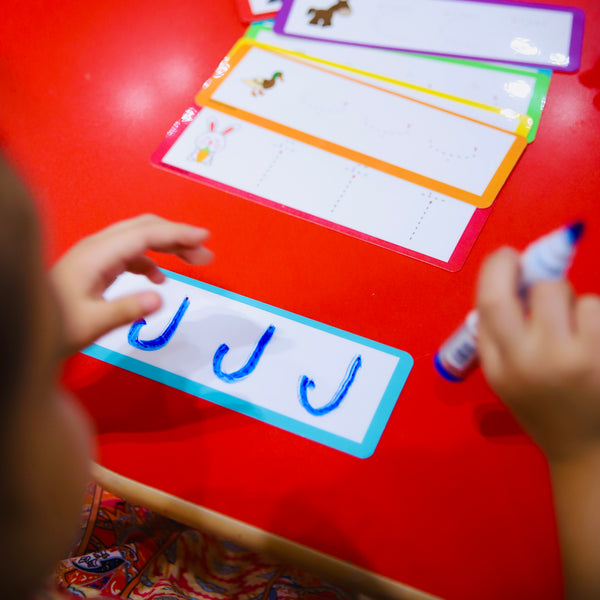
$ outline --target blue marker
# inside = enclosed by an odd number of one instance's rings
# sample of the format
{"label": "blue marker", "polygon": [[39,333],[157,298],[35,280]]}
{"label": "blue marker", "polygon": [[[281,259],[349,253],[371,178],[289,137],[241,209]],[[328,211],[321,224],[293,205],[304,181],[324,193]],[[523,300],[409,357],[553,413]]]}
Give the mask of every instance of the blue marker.
{"label": "blue marker", "polygon": [[161,335],[151,340],[140,340],[139,337],[140,330],[146,325],[145,319],[141,319],[133,323],[128,333],[128,343],[135,348],[146,351],[153,351],[161,349],[166,346],[177,329],[179,324],[190,304],[189,298],[185,297],[173,318]]}
{"label": "blue marker", "polygon": [[233,383],[248,377],[254,370],[258,364],[267,345],[273,336],[276,329],[272,323],[263,334],[260,339],[256,347],[244,366],[232,373],[227,373],[222,370],[222,363],[224,356],[229,352],[229,346],[226,344],[221,344],[215,353],[213,360],[213,373],[222,380],[228,383]]}
{"label": "blue marker", "polygon": [[[571,264],[576,249],[576,245],[584,230],[583,222],[577,222],[569,226],[558,229],[540,238],[528,246],[521,255],[521,276],[518,293],[524,298],[529,288],[539,281],[563,279]],[[460,326],[442,345],[434,358],[434,364],[438,372],[446,379],[456,382],[464,380],[478,366],[477,341],[477,331],[478,315],[476,310],[472,310]]]}
{"label": "blue marker", "polygon": [[315,382],[305,375],[301,377],[299,388],[299,398],[302,405],[309,413],[315,416],[322,416],[327,414],[338,408],[341,403],[347,394],[355,379],[357,371],[362,367],[362,359],[360,354],[354,358],[347,371],[345,377],[333,398],[330,402],[323,406],[318,408],[313,407],[308,400],[307,393],[308,388],[315,389]]}

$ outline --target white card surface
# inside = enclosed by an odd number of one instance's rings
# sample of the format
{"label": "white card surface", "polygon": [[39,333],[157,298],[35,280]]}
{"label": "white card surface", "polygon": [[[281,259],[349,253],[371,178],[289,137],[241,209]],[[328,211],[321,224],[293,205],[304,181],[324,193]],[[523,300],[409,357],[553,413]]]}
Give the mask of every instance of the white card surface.
{"label": "white card surface", "polygon": [[[254,26],[252,39],[265,44],[319,58],[351,68],[412,85],[438,94],[427,93],[404,86],[402,90],[392,85],[387,86],[385,80],[379,80],[378,85],[454,112],[512,131],[516,131],[519,115],[528,115],[538,117],[545,100],[551,71],[540,72],[526,67],[510,69],[488,64],[474,64],[407,53],[343,44],[336,44],[277,34],[267,27]],[[500,111],[496,114],[476,108],[474,104],[494,107]],[[448,96],[465,100],[460,102],[448,100]],[[352,77],[360,78],[355,72]]]}
{"label": "white card surface", "polygon": [[[209,108],[202,108],[160,160],[165,165],[247,192],[298,212],[408,250],[445,263],[449,262],[476,211],[474,206],[344,158]],[[198,162],[198,151],[210,143],[213,150],[207,158]]]}
{"label": "white card surface", "polygon": [[[201,104],[206,97],[217,105],[246,113],[245,119],[253,118],[256,122],[293,136],[296,131],[301,139],[311,138],[311,142],[326,148],[335,145],[337,152],[388,172],[443,193],[463,194],[456,196],[484,208],[491,205],[502,183],[525,146],[524,138],[460,116],[312,66],[288,56],[251,45],[227,75],[218,82],[216,90],[208,86],[197,98]],[[284,73],[283,81],[258,98],[247,84],[259,75],[277,73]]]}
{"label": "white card surface", "polygon": [[87,354],[289,431],[362,458],[368,457],[374,450],[413,364],[413,360],[407,353],[294,314],[167,271],[169,278],[166,283],[156,286],[143,277],[127,273],[119,277],[104,295],[109,299],[145,289],[155,289],[163,298],[163,307],[148,319],[113,331],[86,350]]}
{"label": "white card surface", "polygon": [[460,0],[348,0],[349,11],[334,11],[331,19],[315,21],[317,11],[331,9],[336,3],[311,0],[292,0],[284,3],[275,26],[277,32],[333,41],[419,52],[546,66],[556,69],[575,70],[579,67],[583,15],[579,10],[519,3]]}

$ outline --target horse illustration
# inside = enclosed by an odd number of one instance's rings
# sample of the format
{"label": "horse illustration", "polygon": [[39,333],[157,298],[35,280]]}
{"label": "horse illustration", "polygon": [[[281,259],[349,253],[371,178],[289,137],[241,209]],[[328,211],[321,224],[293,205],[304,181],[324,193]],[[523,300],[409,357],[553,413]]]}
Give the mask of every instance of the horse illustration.
{"label": "horse illustration", "polygon": [[334,13],[338,12],[342,15],[350,15],[351,11],[348,0],[341,0],[327,9],[323,9],[309,8],[307,15],[313,15],[313,17],[308,24],[317,25],[321,24],[322,27],[327,27],[332,25],[332,18]]}

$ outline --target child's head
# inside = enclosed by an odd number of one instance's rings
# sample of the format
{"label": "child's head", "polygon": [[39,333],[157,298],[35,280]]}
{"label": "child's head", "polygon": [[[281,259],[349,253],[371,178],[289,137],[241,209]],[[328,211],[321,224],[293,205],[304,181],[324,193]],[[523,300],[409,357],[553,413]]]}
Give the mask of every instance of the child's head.
{"label": "child's head", "polygon": [[90,457],[89,428],[85,417],[56,383],[61,333],[58,308],[48,286],[42,265],[38,229],[32,205],[24,189],[4,162],[0,159],[0,281],[3,288],[0,294],[0,317],[2,324],[0,357],[0,598],[23,598],[40,584],[72,540],[78,520],[83,489],[88,478]]}

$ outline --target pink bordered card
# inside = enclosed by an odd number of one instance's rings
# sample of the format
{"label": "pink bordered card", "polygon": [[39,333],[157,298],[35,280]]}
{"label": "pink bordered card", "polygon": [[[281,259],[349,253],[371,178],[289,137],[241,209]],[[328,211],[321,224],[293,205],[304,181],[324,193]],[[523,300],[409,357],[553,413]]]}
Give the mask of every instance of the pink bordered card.
{"label": "pink bordered card", "polygon": [[274,18],[282,5],[282,0],[236,0],[237,7],[241,20],[247,23]]}
{"label": "pink bordered card", "polygon": [[285,212],[450,271],[457,271],[462,267],[492,208],[480,209],[470,204],[394,176],[210,108],[192,107],[173,125],[151,159],[155,166]]}

